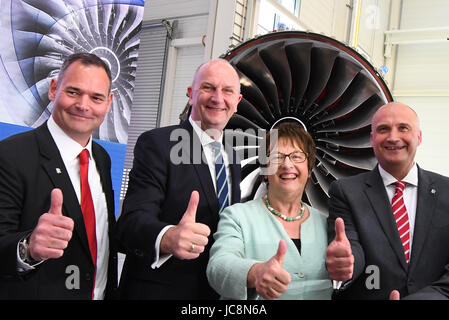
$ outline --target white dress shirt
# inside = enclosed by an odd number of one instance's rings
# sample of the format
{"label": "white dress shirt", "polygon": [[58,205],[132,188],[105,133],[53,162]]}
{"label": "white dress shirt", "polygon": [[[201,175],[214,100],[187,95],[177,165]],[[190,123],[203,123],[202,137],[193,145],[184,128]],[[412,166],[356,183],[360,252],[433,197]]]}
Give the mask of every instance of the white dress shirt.
{"label": "white dress shirt", "polygon": [[[102,188],[100,176],[94,159],[92,155],[92,140],[91,138],[85,148],[71,138],[54,122],[53,117],[50,117],[47,123],[48,128],[59,150],[62,159],[67,170],[73,187],[78,198],[78,202],[81,203],[80,166],[78,156],[83,149],[89,150],[89,165],[88,178],[94,204],[96,228],[97,248],[97,256],[95,280],[94,295],[94,300],[99,300],[104,299],[107,277],[109,254],[108,221],[108,213],[105,195]],[[28,270],[35,268],[25,263],[18,258],[18,265],[21,270]]]}
{"label": "white dress shirt", "polygon": [[[212,144],[215,140],[210,137],[206,132],[202,130],[196,122],[189,116],[189,120],[194,130],[199,138],[204,151],[209,169],[213,183],[215,191],[217,194],[217,189],[216,174],[214,158],[215,158],[215,153]],[[231,175],[229,161],[229,155],[225,152],[224,147],[222,142],[223,136],[221,135],[216,141],[220,142],[221,146],[221,151],[226,169],[227,178],[228,186],[229,198],[231,201],[232,188],[231,179]]]}
{"label": "white dress shirt", "polygon": [[[415,163],[406,176],[401,180],[407,183],[403,193],[403,197],[409,219],[410,232],[410,256],[411,256],[415,223],[417,203],[418,185],[418,171],[416,163]],[[379,171],[386,189],[387,193],[390,203],[392,202],[392,199],[395,193],[396,188],[394,184],[398,180],[386,171],[379,165]]]}
{"label": "white dress shirt", "polygon": [[[216,172],[215,168],[214,157],[215,157],[214,150],[212,144],[215,140],[210,137],[206,132],[202,130],[198,124],[189,116],[189,121],[194,129],[194,133],[198,136],[206,158],[206,161],[208,165],[215,191],[217,192]],[[175,225],[169,225],[163,228],[156,239],[155,248],[156,255],[155,256],[155,260],[151,266],[153,269],[158,268],[164,264],[173,254],[160,255],[160,243],[163,236],[168,229]],[[215,141],[219,141],[221,144],[221,150],[223,157],[223,161],[225,165],[227,177],[228,185],[229,199],[231,199],[232,192],[231,173],[230,171],[229,156],[225,151],[222,142],[223,137],[221,133],[221,136]]]}

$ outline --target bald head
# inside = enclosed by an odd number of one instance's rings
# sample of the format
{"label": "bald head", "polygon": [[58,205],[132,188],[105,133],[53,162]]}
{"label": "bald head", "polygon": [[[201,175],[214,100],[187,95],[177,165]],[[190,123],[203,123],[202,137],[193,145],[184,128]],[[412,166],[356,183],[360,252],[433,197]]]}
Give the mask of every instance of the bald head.
{"label": "bald head", "polygon": [[383,106],[377,110],[372,119],[371,144],[377,159],[382,168],[399,180],[406,176],[414,164],[414,159],[416,151],[422,140],[422,134],[419,128],[419,121],[416,112],[408,106],[404,104],[396,102],[392,102]]}
{"label": "bald head", "polygon": [[195,73],[192,85],[187,88],[189,99],[189,103],[192,107],[191,118],[197,122],[204,131],[212,129],[222,132],[231,117],[237,110],[237,106],[241,99],[239,77],[233,66],[227,61],[223,59],[215,59],[202,64]]}
{"label": "bald head", "polygon": [[229,70],[232,79],[228,79],[236,82],[236,86],[238,89],[239,94],[240,92],[240,80],[236,70],[235,69],[228,61],[224,59],[219,58],[217,59],[210,60],[201,64],[196,70],[193,79],[192,84],[193,88],[195,84],[201,76],[204,71],[205,70],[214,69],[220,66],[224,68]]}
{"label": "bald head", "polygon": [[[391,102],[384,105],[378,109],[375,113],[372,118],[372,124],[373,124],[380,118],[385,114],[393,113],[397,112],[401,112],[405,114],[409,114],[414,120],[416,123],[418,130],[419,128],[419,119],[417,113],[410,107],[402,103],[398,102]],[[373,125],[372,126],[372,131],[373,129]]]}

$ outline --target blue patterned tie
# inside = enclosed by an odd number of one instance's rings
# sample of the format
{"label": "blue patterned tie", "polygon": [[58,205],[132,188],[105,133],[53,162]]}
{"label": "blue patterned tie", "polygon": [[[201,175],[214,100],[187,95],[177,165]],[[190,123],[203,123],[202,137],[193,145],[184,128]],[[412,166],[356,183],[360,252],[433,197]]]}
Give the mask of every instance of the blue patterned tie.
{"label": "blue patterned tie", "polygon": [[212,145],[214,152],[214,158],[216,174],[217,190],[217,195],[219,207],[219,212],[221,212],[225,207],[229,205],[229,198],[228,185],[226,175],[226,169],[221,152],[221,143],[214,141]]}

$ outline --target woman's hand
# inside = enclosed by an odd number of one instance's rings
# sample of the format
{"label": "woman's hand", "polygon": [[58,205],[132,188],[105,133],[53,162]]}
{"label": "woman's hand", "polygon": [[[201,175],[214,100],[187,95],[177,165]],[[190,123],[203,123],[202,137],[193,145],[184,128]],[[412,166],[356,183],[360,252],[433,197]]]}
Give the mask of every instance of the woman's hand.
{"label": "woman's hand", "polygon": [[269,260],[263,263],[256,263],[250,270],[248,274],[248,288],[255,288],[258,294],[265,299],[269,300],[279,298],[287,289],[288,285],[291,281],[291,275],[285,270],[282,267],[287,249],[286,243],[284,239],[280,240],[277,253]]}

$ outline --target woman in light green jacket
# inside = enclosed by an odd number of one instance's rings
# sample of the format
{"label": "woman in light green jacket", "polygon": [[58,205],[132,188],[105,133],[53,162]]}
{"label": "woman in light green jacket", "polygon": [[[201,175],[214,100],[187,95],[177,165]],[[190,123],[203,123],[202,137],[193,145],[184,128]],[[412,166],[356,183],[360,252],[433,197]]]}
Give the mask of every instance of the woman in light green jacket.
{"label": "woman in light green jacket", "polygon": [[277,126],[277,143],[270,141],[270,132],[265,141],[267,147],[268,165],[261,168],[267,181],[268,191],[267,195],[261,198],[228,207],[221,213],[217,231],[214,235],[215,241],[211,249],[207,271],[208,283],[225,299],[330,299],[332,291],[331,282],[328,277],[325,265],[325,253],[327,246],[326,215],[302,202],[303,193],[315,161],[315,146],[312,138],[298,123],[284,122]]}

